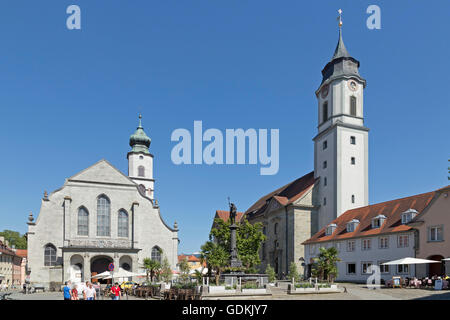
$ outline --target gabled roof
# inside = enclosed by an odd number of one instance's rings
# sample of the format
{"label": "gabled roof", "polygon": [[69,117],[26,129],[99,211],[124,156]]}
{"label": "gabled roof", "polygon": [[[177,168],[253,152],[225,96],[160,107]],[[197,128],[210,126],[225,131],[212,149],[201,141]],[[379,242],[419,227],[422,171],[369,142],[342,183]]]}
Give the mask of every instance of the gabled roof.
{"label": "gabled roof", "polygon": [[[412,230],[410,226],[401,224],[401,214],[409,209],[414,209],[421,213],[430,204],[436,193],[436,191],[421,194],[371,205],[349,210],[344,213],[330,223],[335,223],[337,227],[333,234],[328,236],[325,235],[326,226],[309,239],[302,244],[316,243],[354,238],[368,236],[398,232],[402,232]],[[372,219],[381,214],[387,217],[381,228],[372,228]],[[353,232],[346,232],[347,223],[356,218],[360,223]]]}
{"label": "gabled roof", "polygon": [[[87,182],[112,183],[125,185],[136,186],[136,183],[106,160],[102,159],[89,167],[79,172],[66,180],[70,181]],[[100,176],[98,173],[99,170],[103,172]]]}
{"label": "gabled roof", "polygon": [[309,173],[285,185],[262,197],[249,208],[244,214],[256,214],[264,212],[272,198],[279,202],[282,206],[286,206],[296,201],[308,191],[315,183],[317,179],[314,178],[314,171]]}
{"label": "gabled roof", "polygon": [[[229,217],[229,211],[220,210],[216,210],[215,217],[215,218],[219,218],[223,220],[224,222],[228,221]],[[236,222],[239,222],[242,218],[244,216],[244,212],[236,212]]]}

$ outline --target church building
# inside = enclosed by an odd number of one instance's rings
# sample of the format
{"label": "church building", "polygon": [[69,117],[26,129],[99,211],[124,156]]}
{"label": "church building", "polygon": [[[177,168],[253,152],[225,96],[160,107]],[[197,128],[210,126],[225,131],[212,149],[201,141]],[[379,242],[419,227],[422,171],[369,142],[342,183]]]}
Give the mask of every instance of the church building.
{"label": "church building", "polygon": [[178,252],[178,229],[176,221],[172,228],[162,219],[159,206],[154,196],[153,156],[149,151],[151,140],[144,132],[139,115],[139,125],[135,133],[130,138],[131,151],[127,154],[128,164],[128,175],[124,174],[107,161],[102,160],[67,179],[62,187],[43,197],[39,215],[35,221],[31,213],[28,219],[28,265],[31,284],[41,284],[47,287],[53,285],[57,286],[68,280],[75,282],[90,280],[92,276],[107,270],[108,266],[113,263],[116,271],[120,268],[134,272],[143,272],[143,261],[146,257],[160,261],[167,257],[172,269],[176,268]]}
{"label": "church building", "polygon": [[359,73],[360,62],[351,56],[344,45],[342,34],[342,22],[340,19],[338,43],[331,59],[322,70],[322,80],[316,92],[318,116],[317,121],[317,132],[314,138],[314,171],[309,173],[262,197],[245,212],[250,223],[262,222],[264,226],[263,230],[267,238],[261,249],[261,273],[269,263],[279,276],[289,273],[289,264],[294,261],[302,274],[307,274],[307,265],[303,242],[347,210],[368,205],[368,128],[364,126],[363,98],[366,81]]}

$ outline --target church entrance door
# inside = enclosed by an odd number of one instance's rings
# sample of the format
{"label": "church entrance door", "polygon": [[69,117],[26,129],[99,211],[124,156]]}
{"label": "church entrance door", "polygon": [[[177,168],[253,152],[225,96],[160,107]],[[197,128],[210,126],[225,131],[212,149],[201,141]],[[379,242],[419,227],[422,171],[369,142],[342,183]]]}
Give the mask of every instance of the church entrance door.
{"label": "church entrance door", "polygon": [[[103,272],[108,271],[108,265],[113,262],[113,259],[109,257],[105,256],[100,256],[92,258],[91,263],[91,275],[92,277]],[[104,284],[104,283],[108,283],[108,280],[105,280],[99,279],[98,282]],[[93,283],[94,281],[96,279],[93,279]]]}

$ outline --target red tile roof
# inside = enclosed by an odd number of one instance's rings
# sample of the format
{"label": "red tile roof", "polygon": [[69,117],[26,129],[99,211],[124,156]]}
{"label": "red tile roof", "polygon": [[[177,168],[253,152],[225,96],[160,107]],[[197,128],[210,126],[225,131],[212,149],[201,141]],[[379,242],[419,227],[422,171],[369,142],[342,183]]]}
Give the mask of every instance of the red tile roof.
{"label": "red tile roof", "polygon": [[185,259],[187,258],[188,262],[199,262],[200,260],[200,259],[193,255],[183,255],[183,254],[178,256],[178,262],[180,262]]}
{"label": "red tile roof", "polygon": [[[229,217],[229,211],[220,210],[216,210],[215,218],[219,218],[223,220],[224,222],[228,221]],[[242,218],[244,216],[244,212],[236,212],[236,222],[239,222]]]}
{"label": "red tile roof", "polygon": [[272,198],[279,202],[281,205],[285,206],[292,203],[297,200],[302,196],[314,185],[317,180],[314,177],[314,172],[311,172],[289,183],[262,197],[249,208],[245,213],[248,214],[256,214],[264,212],[267,206]]}
{"label": "red tile roof", "polygon": [[[326,227],[323,228],[311,238],[302,243],[304,244],[325,242],[325,241],[346,239],[358,237],[370,236],[374,235],[408,231],[412,229],[410,226],[401,224],[401,214],[409,209],[413,209],[417,210],[419,214],[426,208],[436,194],[436,191],[426,193],[399,199],[389,201],[349,210],[347,211],[331,222],[338,226],[332,235],[326,236],[325,233]],[[372,218],[381,214],[387,217],[381,228],[371,228]],[[361,221],[354,231],[350,233],[346,231],[346,224],[353,219]]]}
{"label": "red tile roof", "polygon": [[23,258],[27,258],[27,250],[25,249],[17,249],[16,251],[16,255],[21,257]]}

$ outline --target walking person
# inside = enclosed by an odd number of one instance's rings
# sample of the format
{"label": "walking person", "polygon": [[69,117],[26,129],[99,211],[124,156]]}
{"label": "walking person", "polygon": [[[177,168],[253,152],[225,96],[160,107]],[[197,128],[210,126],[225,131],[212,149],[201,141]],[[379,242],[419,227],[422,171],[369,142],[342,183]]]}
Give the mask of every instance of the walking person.
{"label": "walking person", "polygon": [[[71,283],[70,281],[66,281],[63,290],[64,300],[71,300],[72,296],[71,289]],[[25,289],[26,291],[26,286]]]}
{"label": "walking person", "polygon": [[84,291],[84,299],[87,300],[96,300],[96,291],[91,282],[86,282],[86,288]]}
{"label": "walking person", "polygon": [[79,300],[77,286],[75,283],[73,286],[73,289],[71,291],[71,300]]}
{"label": "walking person", "polygon": [[115,300],[120,300],[120,297],[122,294],[121,290],[117,282],[116,282],[114,286],[111,288],[112,296],[113,294],[112,299]]}

